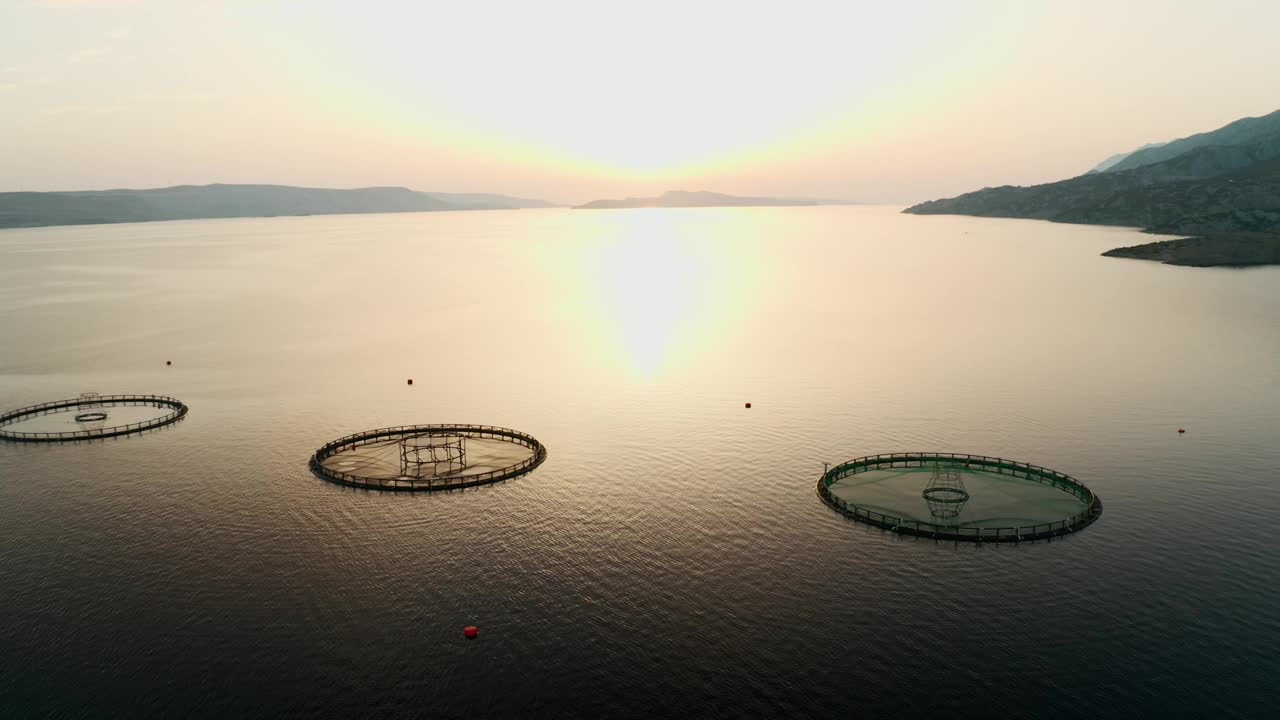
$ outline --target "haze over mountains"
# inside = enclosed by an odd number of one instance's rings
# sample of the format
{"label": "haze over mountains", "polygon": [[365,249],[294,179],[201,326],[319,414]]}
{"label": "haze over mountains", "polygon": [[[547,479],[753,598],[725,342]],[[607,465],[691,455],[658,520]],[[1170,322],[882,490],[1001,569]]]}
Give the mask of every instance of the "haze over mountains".
{"label": "haze over mountains", "polygon": [[418,192],[401,187],[375,187],[355,189],[325,189],[270,185],[242,185],[214,184],[202,186],[178,186],[159,189],[51,192],[20,192],[0,193],[0,228],[215,218],[362,213],[378,213],[554,207],[545,201],[491,194],[437,193]]}
{"label": "haze over mountains", "polygon": [[[560,207],[547,201],[495,194],[420,192],[401,187],[374,187],[354,189],[330,189],[248,184],[216,184],[200,186],[188,185],[154,189],[129,189],[98,191],[24,192],[0,193],[0,228],[218,218],[533,208]],[[598,200],[578,207],[589,208],[798,206],[805,205],[847,204],[841,201],[807,198],[742,197],[703,191],[669,191],[658,197]]]}
{"label": "haze over mountains", "polygon": [[[1154,233],[1191,236],[1197,238],[1117,249],[1107,254],[1191,265],[1280,263],[1280,110],[1261,117],[1240,119],[1221,128],[1168,142],[1148,144],[1131,153],[1112,156],[1082,176],[1029,187],[1001,186],[916,205],[903,211],[915,214],[950,214],[1039,219],[1062,222],[1138,226]],[[344,190],[268,185],[213,185],[137,190],[0,193],[0,228],[286,215],[408,212],[555,207],[551,202],[496,194],[418,192],[402,187],[374,187]],[[826,199],[736,196],[704,191],[679,190],[657,196],[597,200],[577,207],[581,209],[781,206],[840,204]]]}
{"label": "haze over mountains", "polygon": [[1144,145],[1136,150],[1113,155],[1097,165],[1085,174],[1090,174],[1102,172],[1109,170],[1119,163],[1137,152],[1151,148],[1162,146],[1167,143],[1149,143]]}
{"label": "haze over mountains", "polygon": [[796,206],[839,204],[849,204],[840,201],[805,198],[781,198],[736,196],[704,191],[681,191],[668,191],[657,197],[630,197],[622,199],[603,199],[576,206],[575,209],[659,208],[697,207]]}
{"label": "haze over mountains", "polygon": [[1163,243],[1157,251],[1141,246],[1111,252],[1129,257],[1149,257],[1176,264],[1204,265],[1227,264],[1239,265],[1280,262],[1280,110],[1262,117],[1241,119],[1216,130],[1139,150],[1079,177],[1030,187],[1007,186],[987,188],[953,198],[924,202],[903,211],[916,214],[951,214],[1042,219],[1063,222],[1140,226],[1153,233],[1196,235],[1198,242]]}

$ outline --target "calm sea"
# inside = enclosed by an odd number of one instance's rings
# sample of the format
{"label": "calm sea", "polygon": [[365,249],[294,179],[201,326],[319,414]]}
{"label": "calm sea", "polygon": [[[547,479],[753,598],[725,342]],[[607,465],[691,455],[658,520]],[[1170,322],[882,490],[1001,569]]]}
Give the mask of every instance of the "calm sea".
{"label": "calm sea", "polygon": [[[185,422],[144,436],[60,446],[0,445],[0,716],[350,716],[354,715],[631,717],[1261,717],[1274,711],[1280,667],[1280,269],[1194,269],[1099,257],[1101,250],[1151,239],[1131,230],[990,219],[904,216],[889,208],[815,207],[612,211],[535,210],[195,221],[0,231],[0,403],[5,409],[89,392],[173,394],[192,407]],[[841,519],[813,491],[823,464],[881,451],[977,452],[1041,464],[1081,478],[1104,498],[1103,518],[1076,536],[1034,544],[976,547],[900,537]],[[533,475],[452,494],[382,494],[333,486],[308,474],[306,459],[323,442],[360,429],[440,421],[517,427],[546,443],[551,456]]]}

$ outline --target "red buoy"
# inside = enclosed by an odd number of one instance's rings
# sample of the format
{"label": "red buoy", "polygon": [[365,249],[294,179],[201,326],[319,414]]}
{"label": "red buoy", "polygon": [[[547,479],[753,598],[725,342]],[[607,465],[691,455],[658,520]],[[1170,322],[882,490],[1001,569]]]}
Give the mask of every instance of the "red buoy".
{"label": "red buoy", "polygon": [[410,378],[407,380],[407,384],[409,385],[413,385],[413,380],[414,379]]}
{"label": "red buoy", "polygon": [[746,403],[745,404],[745,408],[750,409],[752,406],[753,405],[749,402],[748,402]]}
{"label": "red buoy", "polygon": [[1185,429],[1180,428],[1176,431],[1180,434],[1182,434],[1186,432]]}
{"label": "red buoy", "polygon": [[478,633],[478,627],[474,626],[468,626],[464,628],[464,633],[465,637],[469,639],[473,639],[477,637]]}

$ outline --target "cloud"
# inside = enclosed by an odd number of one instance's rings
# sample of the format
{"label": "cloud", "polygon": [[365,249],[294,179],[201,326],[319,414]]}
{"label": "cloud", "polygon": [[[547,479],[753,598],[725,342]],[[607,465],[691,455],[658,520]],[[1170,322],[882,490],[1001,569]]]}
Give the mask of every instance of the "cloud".
{"label": "cloud", "polygon": [[219,99],[220,95],[211,92],[196,90],[186,90],[170,93],[151,93],[139,95],[136,99],[141,102],[164,103],[182,103],[203,104],[212,102]]}
{"label": "cloud", "polygon": [[43,109],[41,113],[47,115],[88,114],[105,114],[123,111],[128,109],[122,106],[94,106],[70,105]]}
{"label": "cloud", "polygon": [[136,0],[28,0],[25,6],[46,9],[110,9],[130,7],[137,4]]}
{"label": "cloud", "polygon": [[112,48],[108,46],[103,47],[87,48],[76,52],[69,56],[66,61],[69,65],[87,61],[92,62],[98,61],[111,52]]}
{"label": "cloud", "polygon": [[99,62],[108,55],[113,53],[121,42],[130,36],[132,28],[128,26],[122,26],[105,34],[107,43],[96,47],[85,48],[72,53],[66,60],[66,64],[75,64],[83,62]]}

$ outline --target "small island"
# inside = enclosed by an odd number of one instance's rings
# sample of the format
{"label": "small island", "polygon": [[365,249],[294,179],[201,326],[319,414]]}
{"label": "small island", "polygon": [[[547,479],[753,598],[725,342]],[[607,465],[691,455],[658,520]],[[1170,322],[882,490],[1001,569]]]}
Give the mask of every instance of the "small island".
{"label": "small island", "polygon": [[700,207],[797,206],[805,206],[823,204],[829,204],[819,200],[805,199],[735,196],[705,191],[667,191],[660,196],[654,197],[630,197],[623,199],[601,199],[577,206],[573,209],[663,208]]}

